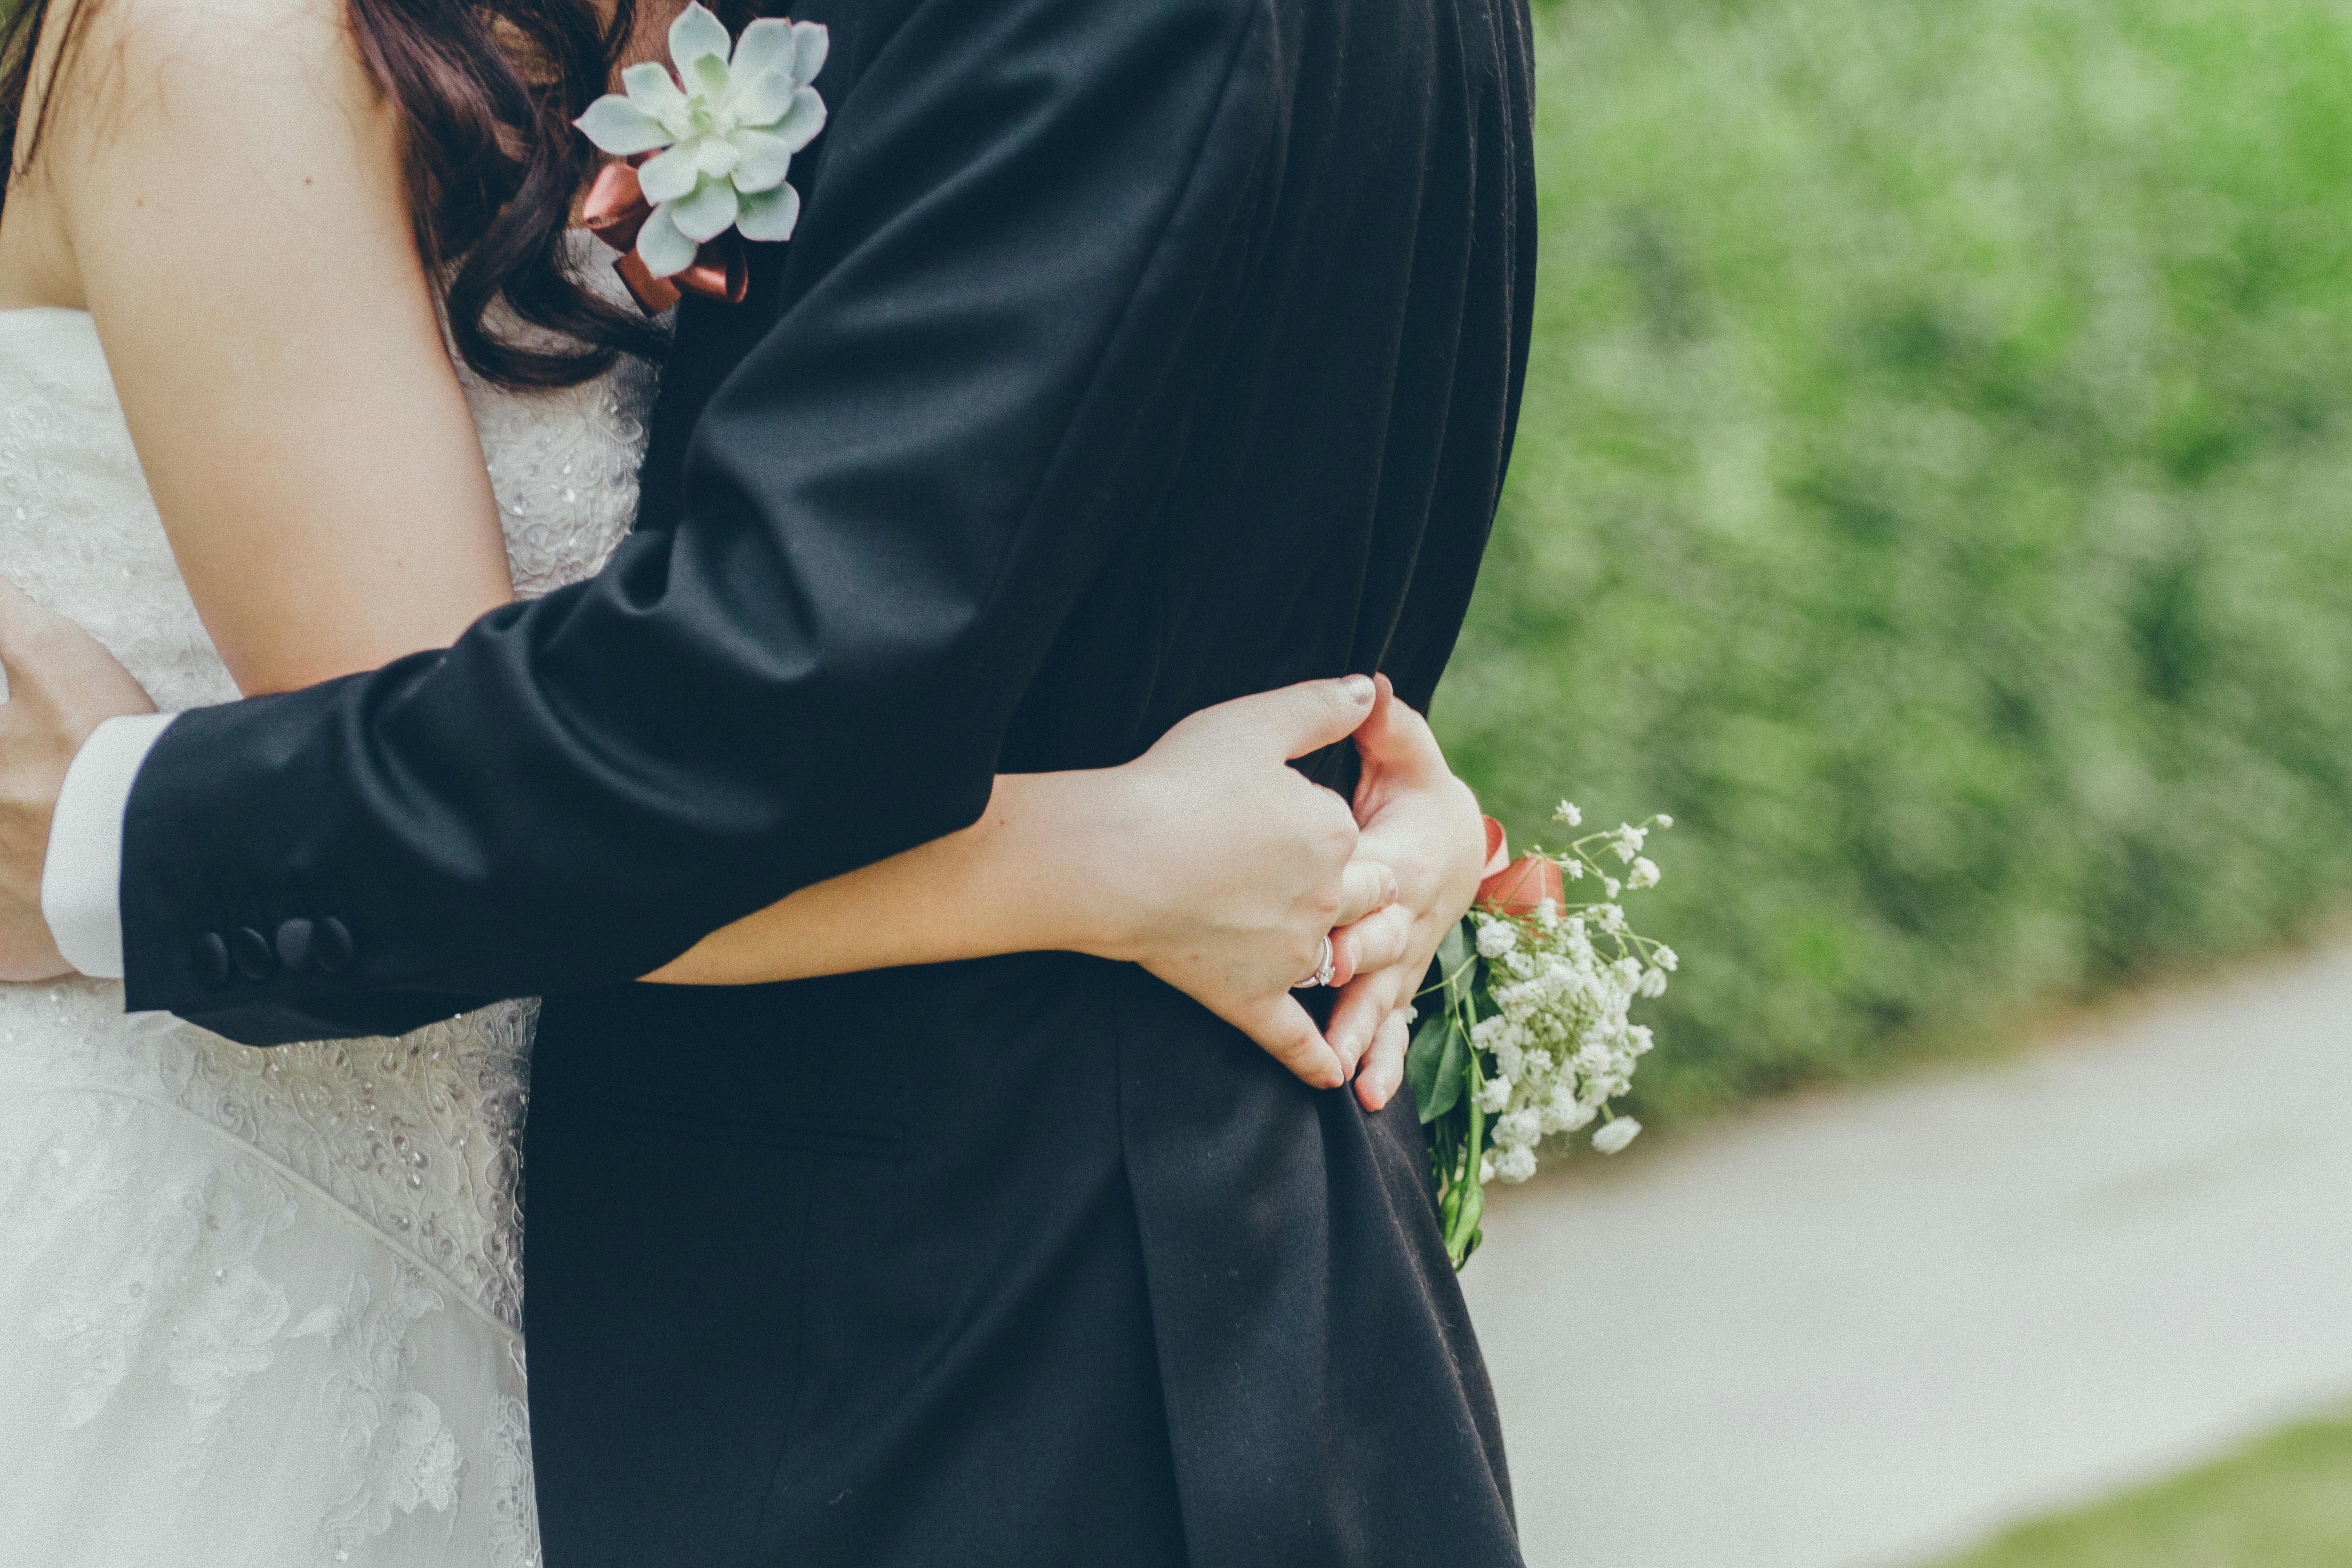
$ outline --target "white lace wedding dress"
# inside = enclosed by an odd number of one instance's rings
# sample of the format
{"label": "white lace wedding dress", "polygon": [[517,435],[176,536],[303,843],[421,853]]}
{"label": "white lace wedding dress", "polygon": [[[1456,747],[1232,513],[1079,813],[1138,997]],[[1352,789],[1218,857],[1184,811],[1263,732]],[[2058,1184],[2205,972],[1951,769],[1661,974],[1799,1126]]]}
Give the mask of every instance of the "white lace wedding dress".
{"label": "white lace wedding dress", "polygon": [[[0,986],[0,1563],[32,1568],[523,1567],[539,1560],[523,1393],[517,1136],[524,1107],[532,1006],[505,1005],[399,1038],[249,1050],[170,1020],[125,1019],[116,984]],[[103,640],[169,711],[238,695],[199,622],[149,498],[90,318],[77,311],[0,312],[0,572]],[[512,395],[467,380],[520,591],[540,592],[593,573],[620,539],[634,510],[653,372],[629,360],[596,383],[555,395]]]}

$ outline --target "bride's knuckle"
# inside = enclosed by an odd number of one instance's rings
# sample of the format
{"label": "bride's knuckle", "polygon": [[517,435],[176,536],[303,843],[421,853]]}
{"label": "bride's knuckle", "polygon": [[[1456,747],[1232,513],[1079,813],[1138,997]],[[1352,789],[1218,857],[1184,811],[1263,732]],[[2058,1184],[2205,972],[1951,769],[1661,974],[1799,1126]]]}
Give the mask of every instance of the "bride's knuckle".
{"label": "bride's knuckle", "polygon": [[1344,806],[1335,806],[1333,810],[1325,812],[1315,834],[1317,845],[1328,856],[1337,856],[1343,859],[1352,857],[1360,836],[1352,816]]}

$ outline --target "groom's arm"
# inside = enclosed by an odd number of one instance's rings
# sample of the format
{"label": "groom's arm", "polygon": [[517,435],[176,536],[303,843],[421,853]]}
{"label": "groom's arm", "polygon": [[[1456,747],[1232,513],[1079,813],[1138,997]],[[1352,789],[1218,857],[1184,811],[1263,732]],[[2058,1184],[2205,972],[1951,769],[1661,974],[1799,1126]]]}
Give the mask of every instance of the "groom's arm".
{"label": "groom's arm", "polygon": [[1181,402],[1219,345],[1198,331],[1249,247],[1278,102],[1267,26],[1255,1],[920,0],[848,81],[785,279],[791,306],[709,405],[688,450],[683,515],[675,530],[634,535],[595,581],[488,616],[452,647],[323,687],[182,715],[137,767],[121,833],[121,911],[131,1007],[169,1009],[253,1043],[404,1028],[487,998],[602,984],[650,971],[710,931],[787,892],[963,826],[982,813],[1011,710],[1123,521],[1096,505],[1167,438],[1136,415]]}

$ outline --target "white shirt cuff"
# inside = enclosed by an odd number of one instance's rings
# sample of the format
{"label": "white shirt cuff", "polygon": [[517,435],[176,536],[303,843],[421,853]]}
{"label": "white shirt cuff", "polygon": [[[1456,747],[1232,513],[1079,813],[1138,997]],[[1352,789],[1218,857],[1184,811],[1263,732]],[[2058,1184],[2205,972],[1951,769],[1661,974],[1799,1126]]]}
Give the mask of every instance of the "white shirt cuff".
{"label": "white shirt cuff", "polygon": [[120,900],[124,824],[133,784],[146,755],[176,715],[147,714],[108,719],[95,730],[73,760],[55,806],[41,888],[42,912],[61,955],[81,973],[94,978],[121,979],[125,972]]}

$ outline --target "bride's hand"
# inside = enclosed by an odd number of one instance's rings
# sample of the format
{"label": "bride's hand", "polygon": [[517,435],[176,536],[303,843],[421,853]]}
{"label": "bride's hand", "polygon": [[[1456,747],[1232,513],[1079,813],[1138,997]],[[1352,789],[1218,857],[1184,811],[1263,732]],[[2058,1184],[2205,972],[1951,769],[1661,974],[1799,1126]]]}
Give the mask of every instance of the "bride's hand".
{"label": "bride's hand", "polygon": [[1453,773],[1423,718],[1397,699],[1382,676],[1375,711],[1355,736],[1364,765],[1354,804],[1361,831],[1357,853],[1389,867],[1397,880],[1399,899],[1348,937],[1367,948],[1329,1020],[1328,1043],[1343,1056],[1364,1058],[1354,1085],[1366,1110],[1381,1110],[1402,1082],[1413,999],[1443,940],[1475,900],[1487,855],[1477,798]]}
{"label": "bride's hand", "polygon": [[1109,774],[1115,789],[1097,789],[1102,774],[1072,795],[1097,821],[1072,823],[1074,839],[1108,847],[1110,859],[1062,883],[1085,902],[1083,950],[1139,964],[1240,1028],[1305,1081],[1318,1088],[1339,1087],[1355,1068],[1355,1057],[1333,1049],[1291,990],[1318,971],[1325,936],[1384,907],[1395,894],[1389,869],[1357,856],[1358,826],[1348,802],[1289,768],[1287,762],[1348,738],[1374,710],[1374,683],[1359,677],[1305,683],[1204,709],[1175,726],[1146,755]]}
{"label": "bride's hand", "polygon": [[120,715],[154,711],[152,702],[129,672],[79,626],[39,605],[4,578],[0,578],[0,664],[6,669],[9,700],[0,706],[0,981],[36,982],[72,973],[58,950],[40,906],[41,887],[54,809],[68,770],[83,742],[103,720]]}

